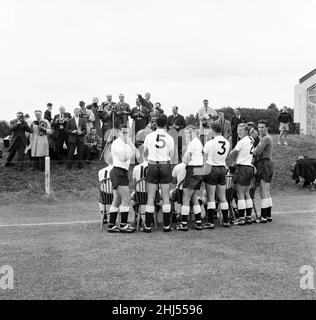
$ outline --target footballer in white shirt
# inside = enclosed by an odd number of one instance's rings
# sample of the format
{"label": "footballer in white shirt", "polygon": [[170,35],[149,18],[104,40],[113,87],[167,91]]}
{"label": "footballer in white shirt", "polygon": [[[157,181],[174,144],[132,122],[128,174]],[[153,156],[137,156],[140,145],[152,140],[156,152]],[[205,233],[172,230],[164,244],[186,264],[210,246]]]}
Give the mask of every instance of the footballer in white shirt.
{"label": "footballer in white shirt", "polygon": [[228,214],[228,204],[226,198],[226,159],[229,153],[230,143],[222,135],[222,125],[218,122],[213,122],[211,125],[212,134],[214,138],[206,143],[204,147],[204,156],[207,164],[212,167],[211,172],[205,176],[204,180],[206,184],[208,202],[207,205],[207,210],[208,222],[203,227],[207,229],[214,229],[214,218],[216,206],[215,199],[215,193],[219,201],[219,207],[223,216],[223,224],[226,228],[230,226]]}
{"label": "footballer in white shirt", "polygon": [[166,131],[167,117],[164,113],[157,117],[156,123],[157,125],[157,130],[147,135],[144,142],[144,153],[147,157],[149,162],[147,170],[146,178],[148,198],[145,215],[145,226],[143,230],[145,232],[151,232],[151,227],[153,220],[153,214],[155,211],[155,206],[154,206],[156,194],[157,186],[160,185],[163,204],[163,217],[164,227],[163,231],[166,232],[172,231],[170,218],[171,216],[170,194],[170,184],[172,181],[171,166],[170,161],[174,154],[174,140]]}
{"label": "footballer in white shirt", "polygon": [[[252,224],[252,217],[251,217],[253,205],[253,201],[250,195],[250,189],[251,181],[254,176],[254,166],[252,165],[253,155],[254,142],[253,138],[248,135],[249,129],[246,123],[242,123],[238,125],[237,130],[238,136],[240,139],[233,150],[230,152],[230,156],[236,158],[236,169],[235,174],[237,179],[236,183],[238,200],[237,204],[238,212],[239,217],[238,222],[239,225]],[[246,212],[246,218],[245,215],[245,210]]]}
{"label": "footballer in white shirt", "polygon": [[172,212],[176,212],[176,214],[180,216],[181,211],[181,207],[183,196],[183,183],[186,173],[186,164],[182,162],[182,163],[179,164],[175,166],[172,172],[172,177],[176,179],[176,189],[170,191],[170,197],[171,205],[173,208]]}
{"label": "footballer in white shirt", "polygon": [[[113,201],[110,210],[110,222],[106,231],[113,233],[118,232],[130,233],[136,231],[128,222],[128,217],[131,199],[130,198],[128,172],[131,160],[136,155],[137,160],[139,157],[139,152],[132,143],[130,136],[129,128],[123,124],[118,131],[119,137],[111,144],[111,152],[113,159],[113,168],[110,173],[110,177],[113,189]],[[120,209],[121,219],[120,227],[116,226],[117,213]]]}
{"label": "footballer in white shirt", "polygon": [[193,210],[195,217],[195,223],[192,228],[198,230],[203,230],[202,223],[201,212],[201,208],[198,199],[198,192],[200,189],[203,180],[203,176],[195,174],[195,169],[203,167],[203,145],[198,137],[199,131],[195,126],[189,125],[185,129],[186,138],[188,136],[192,138],[188,145],[185,153],[183,157],[183,162],[187,164],[186,169],[186,173],[183,185],[183,203],[181,209],[181,223],[177,225],[176,229],[182,231],[187,231],[188,229],[187,225],[188,221],[188,217],[190,212],[190,204],[193,203]]}

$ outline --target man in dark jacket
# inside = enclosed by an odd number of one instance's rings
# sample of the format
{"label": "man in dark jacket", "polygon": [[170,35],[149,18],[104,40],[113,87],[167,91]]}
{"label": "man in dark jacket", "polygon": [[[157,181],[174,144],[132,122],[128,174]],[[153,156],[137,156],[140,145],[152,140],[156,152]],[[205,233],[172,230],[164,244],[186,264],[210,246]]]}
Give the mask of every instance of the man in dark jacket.
{"label": "man in dark jacket", "polygon": [[281,145],[282,143],[282,137],[284,145],[288,145],[287,140],[287,134],[289,131],[289,125],[291,121],[292,123],[292,117],[288,111],[286,106],[285,105],[282,109],[282,110],[278,117],[278,120],[280,123],[279,129],[280,133],[278,141],[278,145]]}
{"label": "man in dark jacket", "polygon": [[[178,108],[179,107],[175,106],[173,107],[172,108],[172,112],[173,114],[168,117],[167,122],[167,128],[168,130],[172,128],[176,130],[178,132],[186,127],[186,123],[184,117],[178,113]],[[178,162],[180,163],[182,160],[182,146],[183,142],[182,140],[182,136],[178,136]]]}
{"label": "man in dark jacket", "polygon": [[67,160],[67,168],[71,170],[75,151],[77,148],[78,160],[78,169],[83,169],[83,149],[84,149],[83,145],[84,137],[86,133],[86,125],[83,119],[79,117],[80,113],[80,109],[75,107],[74,112],[74,117],[70,120],[67,123],[65,131],[69,136],[69,148]]}
{"label": "man in dark jacket", "polygon": [[71,118],[71,114],[67,112],[65,112],[65,107],[61,106],[59,109],[59,114],[55,115],[53,120],[51,126],[54,131],[53,134],[54,139],[55,137],[56,149],[56,153],[57,159],[59,164],[61,164],[65,156],[66,156],[64,150],[64,145],[66,145],[68,149],[69,145],[68,140],[68,136],[65,130],[66,128],[67,123]]}
{"label": "man in dark jacket", "polygon": [[236,109],[235,114],[235,115],[232,119],[231,123],[232,137],[232,148],[233,150],[236,145],[238,140],[238,137],[237,128],[240,123],[245,123],[245,121],[244,117],[241,116],[241,112],[240,109]]}
{"label": "man in dark jacket", "polygon": [[119,101],[115,106],[116,117],[115,118],[115,128],[118,129],[122,124],[127,125],[128,125],[128,119],[131,114],[131,110],[129,104],[124,101],[124,96],[125,95],[121,94],[119,96]]}
{"label": "man in dark jacket", "polygon": [[136,107],[133,108],[131,112],[131,118],[134,120],[133,123],[132,127],[134,131],[133,134],[134,135],[136,136],[137,132],[145,128],[148,123],[149,116],[150,112],[148,108],[141,104],[139,98],[137,98],[136,103]]}
{"label": "man in dark jacket", "polygon": [[11,145],[9,149],[9,154],[6,161],[5,166],[11,166],[12,164],[11,162],[17,151],[18,153],[18,159],[17,159],[20,163],[20,170],[24,170],[24,153],[27,141],[27,139],[25,133],[27,132],[31,133],[32,131],[30,127],[25,120],[22,112],[18,112],[17,115],[17,119],[11,121],[10,124],[10,133],[12,133],[12,136]]}
{"label": "man in dark jacket", "polygon": [[44,119],[46,119],[50,124],[52,120],[52,103],[47,103],[47,109],[44,114]]}

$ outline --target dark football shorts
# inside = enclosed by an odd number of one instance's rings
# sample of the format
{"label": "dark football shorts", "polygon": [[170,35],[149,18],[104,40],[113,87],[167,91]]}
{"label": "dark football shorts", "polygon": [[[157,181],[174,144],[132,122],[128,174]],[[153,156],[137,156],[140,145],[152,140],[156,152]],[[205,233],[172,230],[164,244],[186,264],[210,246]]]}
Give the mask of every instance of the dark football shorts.
{"label": "dark football shorts", "polygon": [[236,183],[240,185],[241,186],[249,186],[251,185],[251,181],[254,175],[254,169],[252,166],[244,165],[237,165],[235,174],[236,176]]}
{"label": "dark football shorts", "polygon": [[271,183],[274,171],[272,161],[269,159],[263,159],[256,162],[255,165],[257,169],[257,179],[258,183],[262,180],[268,183]]}
{"label": "dark football shorts", "polygon": [[194,175],[194,168],[198,168],[195,166],[187,166],[186,169],[186,175],[183,184],[183,188],[193,190],[200,190],[203,179],[203,177],[198,175]]}
{"label": "dark football shorts", "polygon": [[211,172],[207,175],[205,176],[204,180],[206,184],[213,185],[226,185],[226,170],[225,166],[212,166],[212,168]]}
{"label": "dark football shorts", "polygon": [[152,164],[150,163],[147,168],[146,177],[146,182],[152,184],[170,184],[172,181],[172,172],[170,163],[160,164]]}
{"label": "dark football shorts", "polygon": [[110,175],[110,181],[111,179],[113,189],[115,190],[120,186],[129,186],[128,173],[129,172],[125,169],[119,167],[115,167],[111,170]]}

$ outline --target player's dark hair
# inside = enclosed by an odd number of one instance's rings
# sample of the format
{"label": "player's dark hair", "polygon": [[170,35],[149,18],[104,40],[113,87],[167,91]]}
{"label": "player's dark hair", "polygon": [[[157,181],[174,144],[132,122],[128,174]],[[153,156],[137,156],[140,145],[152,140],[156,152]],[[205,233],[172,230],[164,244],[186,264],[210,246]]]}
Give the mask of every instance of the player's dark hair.
{"label": "player's dark hair", "polygon": [[218,133],[222,133],[223,129],[222,125],[218,122],[214,122],[212,123],[211,124],[211,128],[214,132]]}
{"label": "player's dark hair", "polygon": [[263,119],[262,119],[258,121],[258,126],[259,124],[263,124],[267,127],[269,127],[269,122],[267,120]]}
{"label": "player's dark hair", "polygon": [[162,114],[158,115],[156,122],[157,126],[157,127],[164,128],[166,126],[167,122],[167,116],[165,114]]}

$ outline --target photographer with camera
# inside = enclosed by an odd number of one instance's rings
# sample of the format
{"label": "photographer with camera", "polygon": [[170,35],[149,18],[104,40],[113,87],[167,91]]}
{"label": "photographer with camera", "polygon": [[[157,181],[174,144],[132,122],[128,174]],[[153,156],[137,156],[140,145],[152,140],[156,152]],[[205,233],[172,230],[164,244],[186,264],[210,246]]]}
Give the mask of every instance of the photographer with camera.
{"label": "photographer with camera", "polygon": [[102,136],[101,123],[101,121],[100,121],[102,118],[103,110],[101,105],[99,105],[99,99],[98,97],[94,97],[92,101],[92,104],[86,106],[86,108],[90,110],[94,113],[95,119],[95,120],[93,123],[93,127],[95,127],[97,132],[98,137],[99,136]]}
{"label": "photographer with camera", "polygon": [[44,171],[45,167],[45,157],[49,155],[49,148],[48,135],[51,134],[51,127],[49,121],[45,119],[42,119],[42,113],[40,110],[36,110],[35,113],[36,120],[32,122],[31,127],[32,131],[31,140],[30,138],[31,144],[31,152],[33,164],[33,170],[39,170]]}
{"label": "photographer with camera", "polygon": [[11,145],[9,149],[9,154],[6,161],[5,166],[10,166],[12,165],[11,161],[12,161],[17,151],[18,153],[18,159],[17,159],[20,163],[20,170],[24,170],[24,153],[27,142],[26,133],[27,132],[31,133],[33,131],[32,130],[25,120],[22,112],[18,112],[17,115],[17,119],[11,121],[10,124],[9,128],[10,132],[12,135]]}
{"label": "photographer with camera", "polygon": [[95,122],[95,117],[93,111],[88,109],[85,107],[85,103],[84,101],[80,101],[79,104],[80,108],[80,112],[79,116],[84,120],[86,127],[86,132],[90,132],[90,131],[93,126],[94,120]]}
{"label": "photographer with camera", "polygon": [[213,121],[217,118],[218,118],[217,112],[213,108],[209,107],[209,102],[206,98],[203,101],[204,106],[198,111],[198,116],[200,123],[200,140],[204,146],[207,141],[207,137],[210,132],[210,126]]}
{"label": "photographer with camera", "polygon": [[95,160],[99,159],[101,149],[102,145],[102,140],[97,134],[96,128],[92,127],[94,128],[91,128],[90,132],[85,135],[84,140],[84,159],[87,161]]}

